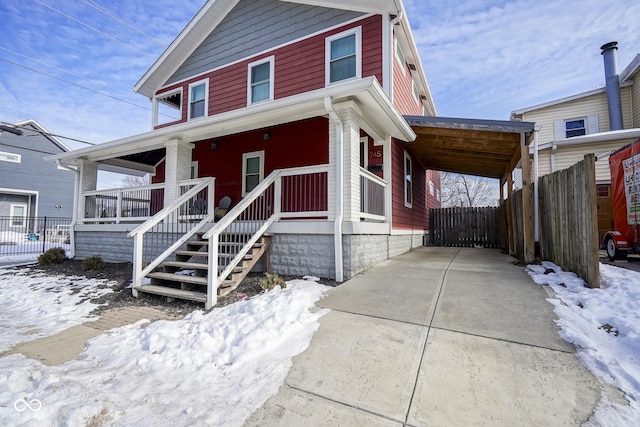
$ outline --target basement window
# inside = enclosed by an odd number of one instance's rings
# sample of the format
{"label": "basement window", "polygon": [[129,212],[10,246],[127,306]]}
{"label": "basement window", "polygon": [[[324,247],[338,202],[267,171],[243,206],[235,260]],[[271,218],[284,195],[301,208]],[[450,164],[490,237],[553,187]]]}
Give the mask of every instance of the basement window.
{"label": "basement window", "polygon": [[584,117],[579,119],[565,120],[565,134],[566,138],[569,138],[579,136],[586,135],[586,120]]}

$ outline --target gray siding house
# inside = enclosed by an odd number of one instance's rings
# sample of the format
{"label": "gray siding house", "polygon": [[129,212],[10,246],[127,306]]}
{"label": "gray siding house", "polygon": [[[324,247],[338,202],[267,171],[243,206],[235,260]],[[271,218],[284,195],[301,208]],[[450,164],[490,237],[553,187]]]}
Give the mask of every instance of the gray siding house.
{"label": "gray siding house", "polygon": [[0,129],[0,217],[10,217],[9,225],[21,226],[24,221],[19,218],[40,216],[55,217],[72,217],[74,196],[75,173],[54,163],[43,161],[44,157],[63,153],[69,151],[69,147],[53,136],[48,136],[49,132],[35,120],[31,119],[4,126]]}

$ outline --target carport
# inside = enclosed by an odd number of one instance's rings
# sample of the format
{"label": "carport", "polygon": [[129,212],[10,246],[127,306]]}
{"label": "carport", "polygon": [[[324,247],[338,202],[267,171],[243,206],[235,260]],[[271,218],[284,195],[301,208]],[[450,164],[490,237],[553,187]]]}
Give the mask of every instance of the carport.
{"label": "carport", "polygon": [[[500,205],[503,218],[503,241],[508,248],[510,254],[515,255],[515,239],[523,239],[524,257],[525,262],[533,262],[535,253],[533,207],[531,193],[532,189],[530,175],[523,172],[522,213],[522,236],[518,236],[514,231],[514,220],[511,214],[511,196],[513,189],[513,170],[518,166],[524,171],[531,171],[528,145],[534,142],[534,123],[524,122],[423,116],[404,116],[417,136],[415,140],[406,144],[424,167],[429,169],[499,179],[500,183]],[[506,183],[507,188],[506,195],[504,189]]]}

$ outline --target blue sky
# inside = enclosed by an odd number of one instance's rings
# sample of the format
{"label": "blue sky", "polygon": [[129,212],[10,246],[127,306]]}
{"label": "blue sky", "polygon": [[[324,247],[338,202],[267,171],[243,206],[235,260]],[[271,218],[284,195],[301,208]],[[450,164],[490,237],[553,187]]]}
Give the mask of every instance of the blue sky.
{"label": "blue sky", "polygon": [[[144,132],[150,130],[151,116],[149,100],[132,92],[132,87],[201,7],[204,0],[4,0],[0,4],[0,122],[13,122],[33,117],[53,133],[97,143]],[[638,43],[640,4],[637,0],[573,0],[471,1],[405,0],[405,4],[439,115],[458,117],[508,119],[512,110],[604,86],[603,67],[599,47],[610,40],[619,41],[618,62],[620,71],[640,52]],[[147,35],[142,34],[100,11],[99,6]],[[120,101],[77,87],[84,86],[120,99]],[[45,73],[56,78],[44,76],[24,67]],[[65,141],[74,148],[83,144]]]}

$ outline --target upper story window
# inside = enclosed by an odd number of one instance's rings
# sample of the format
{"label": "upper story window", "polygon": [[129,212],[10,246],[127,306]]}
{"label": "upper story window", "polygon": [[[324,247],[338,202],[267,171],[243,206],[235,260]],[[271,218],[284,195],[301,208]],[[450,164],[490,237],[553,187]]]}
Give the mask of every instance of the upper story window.
{"label": "upper story window", "polygon": [[264,173],[264,151],[256,151],[258,152],[243,153],[242,178],[242,194],[245,195],[250,192],[262,181]]}
{"label": "upper story window", "polygon": [[21,155],[17,154],[10,153],[4,152],[0,152],[0,161],[10,162],[17,163],[21,163]]}
{"label": "upper story window", "polygon": [[405,150],[404,155],[404,174],[405,178],[404,182],[405,196],[405,206],[411,208],[412,206],[412,160],[409,154]]}
{"label": "upper story window", "polygon": [[586,135],[586,118],[581,118],[579,119],[565,120],[565,134],[566,138],[569,138],[577,136]]}
{"label": "upper story window", "polygon": [[361,27],[356,28],[337,34],[326,39],[326,68],[325,73],[327,86],[333,83],[349,79],[361,77]]}
{"label": "upper story window", "polygon": [[254,104],[262,101],[273,100],[274,94],[274,86],[273,82],[274,70],[274,58],[272,55],[271,57],[254,62],[249,64],[248,68],[249,72],[248,79],[248,104]]}
{"label": "upper story window", "polygon": [[155,124],[153,125],[164,124],[180,120],[182,116],[181,114],[182,110],[182,88],[180,88],[167,92],[161,94],[156,97],[157,106]]}
{"label": "upper story window", "polygon": [[189,85],[189,112],[188,117],[191,119],[207,116],[208,80],[193,83]]}
{"label": "upper story window", "polygon": [[406,74],[406,58],[401,48],[397,38],[395,40],[395,48],[396,58],[401,66],[401,67],[403,74]]}

